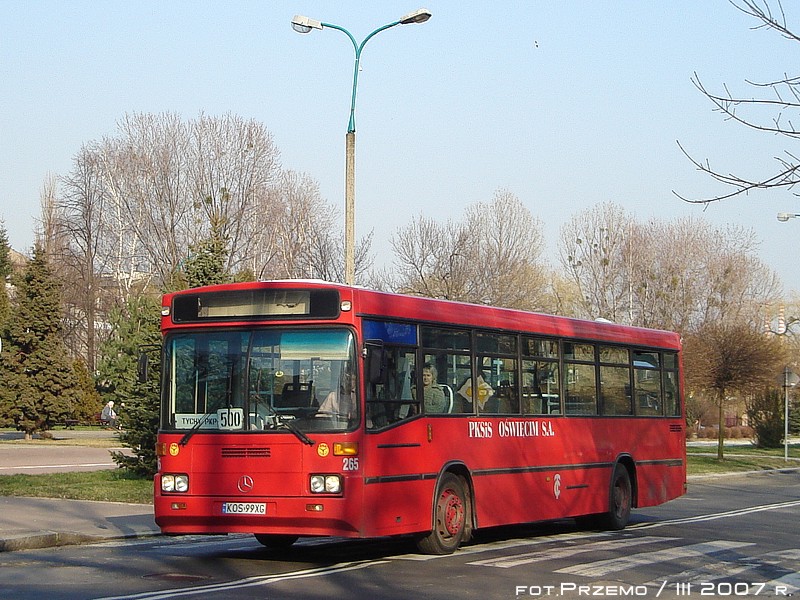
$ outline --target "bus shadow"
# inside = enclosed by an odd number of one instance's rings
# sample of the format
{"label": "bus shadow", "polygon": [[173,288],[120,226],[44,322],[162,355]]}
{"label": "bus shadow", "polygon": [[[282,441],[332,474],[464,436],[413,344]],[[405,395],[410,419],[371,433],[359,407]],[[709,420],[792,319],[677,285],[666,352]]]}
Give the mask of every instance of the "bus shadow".
{"label": "bus shadow", "polygon": [[[311,538],[301,539],[289,548],[274,549],[263,547],[254,538],[252,546],[215,553],[217,557],[234,557],[245,560],[287,562],[303,564],[326,565],[343,562],[387,559],[408,555],[420,555],[413,538],[409,536],[365,539],[329,538]],[[470,541],[462,544],[461,549],[474,552],[484,546],[507,544],[530,542],[540,539],[550,541],[558,536],[584,533],[591,534],[599,530],[579,526],[573,518],[554,521],[479,529]],[[644,515],[636,516],[632,515],[630,525],[640,525],[658,520]],[[459,550],[453,555],[458,556]]]}

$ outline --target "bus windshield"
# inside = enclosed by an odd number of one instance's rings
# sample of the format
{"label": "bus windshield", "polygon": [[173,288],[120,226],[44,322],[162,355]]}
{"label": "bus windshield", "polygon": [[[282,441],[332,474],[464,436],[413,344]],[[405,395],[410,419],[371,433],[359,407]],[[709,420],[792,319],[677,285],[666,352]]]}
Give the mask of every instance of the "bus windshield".
{"label": "bus windshield", "polygon": [[359,421],[359,405],[355,392],[355,345],[352,333],[344,329],[298,330],[258,329],[254,330],[223,330],[177,333],[168,336],[165,342],[165,367],[163,428],[176,430],[231,431],[269,431],[289,428],[296,431],[344,431],[356,427]]}

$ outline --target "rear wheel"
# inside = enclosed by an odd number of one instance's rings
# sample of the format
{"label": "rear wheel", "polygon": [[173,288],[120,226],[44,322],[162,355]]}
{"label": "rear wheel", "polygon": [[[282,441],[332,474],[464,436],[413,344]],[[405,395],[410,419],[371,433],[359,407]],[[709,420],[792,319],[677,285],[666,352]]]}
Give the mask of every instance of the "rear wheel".
{"label": "rear wheel", "polygon": [[298,536],[289,535],[267,534],[254,534],[257,541],[267,548],[280,550],[289,548],[298,538]]}
{"label": "rear wheel", "polygon": [[420,551],[427,554],[451,554],[457,549],[469,530],[468,522],[471,517],[467,492],[467,487],[463,479],[451,473],[445,473],[438,484],[435,499],[433,525],[432,531],[417,540],[417,545]]}
{"label": "rear wheel", "polygon": [[630,516],[632,505],[632,487],[629,473],[626,467],[621,464],[617,464],[613,473],[610,486],[609,505],[609,511],[603,517],[603,524],[605,529],[612,530],[620,530],[624,529],[628,522]]}
{"label": "rear wheel", "polygon": [[629,519],[632,505],[632,487],[629,473],[623,464],[616,464],[609,486],[608,512],[580,516],[575,518],[577,524],[581,529],[602,530],[621,530],[625,528]]}

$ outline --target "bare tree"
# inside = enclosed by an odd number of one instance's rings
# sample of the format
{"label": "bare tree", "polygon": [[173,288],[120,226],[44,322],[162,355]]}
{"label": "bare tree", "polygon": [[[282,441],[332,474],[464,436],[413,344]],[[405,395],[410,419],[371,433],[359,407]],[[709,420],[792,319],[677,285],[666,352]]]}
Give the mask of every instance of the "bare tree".
{"label": "bare tree", "polygon": [[[230,241],[229,270],[247,261],[259,216],[254,209],[269,198],[280,173],[277,150],[268,131],[260,124],[229,115],[217,119],[202,115],[195,121],[184,122],[176,114],[129,114],[119,124],[120,136],[106,139],[100,147],[104,181],[111,199],[110,206],[121,218],[112,237],[117,240],[120,255],[126,251],[135,251],[119,261],[118,271],[123,272],[138,263],[155,273],[161,282],[168,282],[187,256],[187,249],[192,242],[207,236],[211,221],[220,222],[223,235]],[[134,247],[125,248],[124,240],[132,234],[136,241]]]}
{"label": "bare tree", "polygon": [[630,246],[635,251],[629,262],[630,291],[635,324],[647,327],[657,327],[686,332],[696,330],[706,322],[723,319],[757,324],[761,317],[762,307],[776,300],[782,291],[776,274],[757,257],[758,245],[753,230],[737,227],[715,228],[701,219],[681,219],[676,221],[652,221],[644,225],[634,225],[632,229],[633,240]]}
{"label": "bare tree", "polygon": [[562,228],[560,251],[562,264],[579,291],[579,316],[592,318],[601,317],[628,324],[690,332],[711,321],[724,320],[733,322],[758,323],[764,306],[780,297],[781,287],[776,274],[757,257],[758,245],[752,230],[741,228],[716,229],[699,219],[639,223],[614,204],[603,204],[588,212],[575,217]]}
{"label": "bare tree", "polygon": [[107,212],[106,207],[108,198],[103,185],[102,170],[97,167],[97,153],[91,147],[83,147],[74,160],[74,169],[70,175],[61,179],[63,191],[60,202],[60,231],[66,240],[56,262],[62,265],[61,278],[65,285],[62,297],[78,335],[72,337],[84,345],[79,355],[83,357],[89,372],[94,373],[96,361],[98,309],[101,309],[102,275],[106,270],[108,255],[103,252],[103,239],[106,229]]}
{"label": "bare tree", "polygon": [[453,300],[467,300],[474,296],[472,281],[474,273],[471,269],[477,266],[475,262],[474,248],[467,229],[451,221],[441,224],[422,215],[413,219],[410,225],[397,231],[390,240],[395,254],[396,279],[393,284],[399,292]]}
{"label": "bare tree", "polygon": [[472,267],[475,296],[472,301],[514,308],[537,310],[543,306],[547,278],[542,256],[544,245],[541,221],[531,213],[513,193],[502,189],[495,192],[491,202],[485,203],[479,202],[467,208],[466,227],[475,256]]}
{"label": "bare tree", "polygon": [[59,204],[57,178],[49,173],[40,189],[40,217],[36,233],[36,242],[47,258],[60,254],[63,246],[66,242],[60,226],[61,209]]}
{"label": "bare tree", "polygon": [[713,246],[718,233],[712,232],[705,222],[695,219],[682,219],[673,221],[651,220],[645,223],[633,223],[630,228],[630,238],[627,244],[628,286],[631,322],[641,326],[683,331],[690,329],[695,322],[699,304],[706,292],[705,254],[707,249]]}
{"label": "bare tree", "polygon": [[[291,171],[286,171],[281,174],[271,192],[252,208],[259,216],[248,221],[253,227],[250,254],[253,271],[260,278],[284,278],[313,277],[335,281],[343,281],[343,244],[339,226],[339,212],[321,198],[318,183],[309,176]],[[361,276],[368,267],[371,235],[359,241],[356,250],[356,276]]]}
{"label": "bare tree", "polygon": [[725,408],[729,401],[729,395],[738,392],[747,392],[774,384],[775,378],[785,363],[786,357],[783,346],[775,336],[764,335],[757,326],[748,323],[717,320],[707,322],[696,332],[685,338],[684,357],[686,365],[686,379],[689,390],[696,392],[707,392],[711,394],[718,409],[719,428],[718,447],[718,459],[724,459],[724,438]]}
{"label": "bare tree", "polygon": [[[764,82],[746,81],[755,94],[732,93],[726,84],[723,92],[710,91],[702,82],[696,72],[691,80],[697,88],[724,117],[749,129],[786,138],[790,141],[796,141],[800,135],[795,125],[800,107],[800,76],[786,76],[776,80]],[[696,159],[679,143],[680,148],[698,170],[705,173],[732,190],[708,198],[690,199],[675,192],[679,197],[688,202],[704,204],[727,199],[761,189],[780,188],[792,189],[800,180],[800,162],[795,152],[786,149],[782,156],[775,157],[778,167],[774,173],[758,177],[749,177],[739,174],[729,173],[712,166],[709,161]],[[731,4],[738,10],[754,19],[758,24],[752,29],[768,29],[793,42],[800,42],[800,37],[787,22],[782,3],[778,0],[772,3],[768,0],[732,0]]]}
{"label": "bare tree", "polygon": [[616,322],[629,323],[634,322],[628,272],[630,268],[627,262],[632,253],[629,248],[632,241],[633,218],[620,206],[612,203],[603,203],[588,211],[574,216],[561,230],[560,253],[561,263],[564,269],[570,276],[580,292],[579,300],[580,316],[588,318],[603,318]]}
{"label": "bare tree", "polygon": [[221,224],[221,232],[230,242],[228,271],[234,272],[250,254],[254,231],[263,231],[264,217],[259,208],[272,202],[272,194],[281,176],[278,148],[274,145],[273,136],[260,124],[229,114],[216,118],[201,114],[199,118],[189,124],[191,160],[189,165],[192,206],[200,209],[195,218],[208,223],[215,221]]}
{"label": "bare tree", "polygon": [[414,219],[410,225],[397,231],[391,238],[397,272],[396,289],[408,293],[455,300],[525,309],[542,309],[546,278],[541,257],[543,245],[540,221],[510,192],[498,189],[491,202],[476,204],[466,208],[464,222],[447,221],[443,225],[424,215]]}

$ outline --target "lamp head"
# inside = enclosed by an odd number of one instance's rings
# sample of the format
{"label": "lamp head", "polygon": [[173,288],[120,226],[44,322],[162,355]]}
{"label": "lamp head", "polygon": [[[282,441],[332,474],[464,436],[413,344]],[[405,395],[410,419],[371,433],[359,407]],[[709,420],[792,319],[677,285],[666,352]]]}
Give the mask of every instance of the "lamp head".
{"label": "lamp head", "polygon": [[312,31],[312,29],[322,29],[323,27],[321,22],[309,18],[301,15],[295,15],[291,22],[292,28],[299,33],[308,33]]}
{"label": "lamp head", "polygon": [[790,213],[782,212],[777,214],[777,219],[782,222],[786,222],[790,219],[795,217],[797,215]]}
{"label": "lamp head", "polygon": [[428,20],[432,16],[430,11],[424,8],[422,8],[401,17],[399,21],[400,24],[404,24],[423,23]]}

